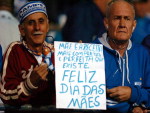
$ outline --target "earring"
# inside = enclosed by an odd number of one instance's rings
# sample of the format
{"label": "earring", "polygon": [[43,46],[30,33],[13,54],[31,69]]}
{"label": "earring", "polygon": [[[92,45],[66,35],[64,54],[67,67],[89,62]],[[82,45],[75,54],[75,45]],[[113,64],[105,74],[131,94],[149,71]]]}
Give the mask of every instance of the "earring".
{"label": "earring", "polygon": [[106,30],[107,29],[110,27],[106,26]]}
{"label": "earring", "polygon": [[134,31],[135,27],[134,28],[133,26],[132,31]]}

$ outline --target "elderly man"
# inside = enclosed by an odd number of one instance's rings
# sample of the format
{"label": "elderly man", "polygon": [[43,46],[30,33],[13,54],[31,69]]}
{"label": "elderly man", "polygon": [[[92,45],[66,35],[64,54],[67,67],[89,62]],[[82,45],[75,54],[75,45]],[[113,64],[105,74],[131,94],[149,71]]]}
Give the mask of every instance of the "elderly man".
{"label": "elderly man", "polygon": [[140,45],[136,45],[130,41],[130,38],[134,29],[136,25],[136,21],[134,20],[135,14],[134,8],[133,8],[132,4],[122,0],[114,0],[108,4],[107,12],[106,17],[104,20],[105,27],[106,27],[108,32],[102,35],[102,37],[94,41],[94,43],[101,44],[103,44],[104,48],[105,68],[106,77],[107,97],[107,106],[109,112],[115,113],[119,112],[120,113],[126,113],[131,112],[132,109],[136,106],[140,106],[144,108],[150,107],[150,81],[150,59],[148,51],[142,46]]}
{"label": "elderly man", "polygon": [[[30,104],[33,106],[50,105],[55,104],[54,95],[55,95],[54,80],[53,81],[54,76],[52,72],[53,68],[53,65],[51,61],[51,56],[49,60],[50,64],[45,63],[44,61],[51,47],[44,41],[47,33],[49,30],[49,22],[48,17],[45,6],[42,2],[38,1],[31,1],[33,2],[29,2],[22,7],[19,11],[19,21],[20,19],[19,29],[22,37],[22,41],[12,43],[5,54],[4,59],[2,75],[0,95],[4,103],[13,106],[20,106],[26,104]],[[50,68],[48,68],[48,65],[51,65]]]}

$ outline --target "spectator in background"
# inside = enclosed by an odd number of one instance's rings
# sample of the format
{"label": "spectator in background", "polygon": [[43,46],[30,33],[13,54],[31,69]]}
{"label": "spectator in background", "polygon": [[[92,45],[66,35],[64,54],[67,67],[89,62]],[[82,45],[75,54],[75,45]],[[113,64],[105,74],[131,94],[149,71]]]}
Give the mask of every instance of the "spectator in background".
{"label": "spectator in background", "polygon": [[2,63],[2,48],[0,44],[0,75],[1,77],[1,73]]}
{"label": "spectator in background", "polygon": [[150,34],[144,38],[142,42],[143,45],[146,46],[146,49],[147,47],[150,53]]}
{"label": "spectator in background", "polygon": [[13,8],[14,0],[0,0],[0,41],[2,48],[3,53],[5,52],[8,46],[11,42],[20,40],[20,34],[18,29],[18,25],[19,23],[17,19],[13,16]]}
{"label": "spectator in background", "polygon": [[62,28],[62,33],[63,39],[64,41],[77,42],[80,40],[82,40],[82,42],[89,42],[93,41],[96,37],[98,35],[100,36],[106,31],[103,23],[103,19],[105,15],[106,5],[109,0],[88,0],[81,2],[78,4],[77,4],[72,8],[68,11],[67,15],[67,19],[66,24],[65,23],[63,30]]}
{"label": "spectator in background", "polygon": [[[2,68],[2,63],[3,65],[2,61],[2,57],[3,59],[2,54],[2,48],[0,44],[0,75],[1,77]],[[0,104],[3,104],[2,100],[0,98]]]}
{"label": "spectator in background", "polygon": [[[64,14],[64,13],[68,8],[72,7],[72,5],[82,0],[39,0],[41,1],[46,5],[47,9],[47,14],[49,15],[48,19],[49,18],[50,21],[51,19],[50,23],[54,24],[58,24],[58,19],[59,17],[58,16],[62,14]],[[36,0],[15,0],[18,1],[38,1]]]}
{"label": "spectator in background", "polygon": [[132,36],[131,40],[136,43],[141,44],[144,38],[149,34],[150,34],[150,17],[147,16],[149,12],[148,13],[150,6],[150,0],[131,0],[133,3],[135,7],[136,14],[136,18],[135,18],[137,22],[136,28],[135,28],[133,33]]}
{"label": "spectator in background", "polygon": [[18,14],[17,14],[19,10],[24,4],[28,2],[28,0],[14,0],[14,15],[17,17]]}
{"label": "spectator in background", "polygon": [[[4,56],[4,65],[2,73],[2,77],[0,89],[0,95],[4,103],[5,104],[17,107],[20,107],[21,105],[28,104],[32,105],[34,107],[38,107],[46,105],[54,105],[55,103],[55,95],[54,79],[53,81],[54,76],[52,72],[53,68],[53,65],[51,61],[51,56],[48,61],[51,65],[49,70],[48,68],[49,64],[44,63],[46,56],[50,51],[51,45],[47,44],[49,43],[44,42],[46,35],[49,29],[49,23],[45,5],[41,2],[40,1],[36,1],[34,2],[30,2],[26,4],[20,9],[18,14],[19,20],[20,21],[19,28],[22,39],[22,41],[19,41],[11,43],[9,47]],[[48,60],[47,58],[46,61]]]}
{"label": "spectator in background", "polygon": [[[113,113],[132,113],[130,112],[138,113],[136,112],[140,110],[142,111],[143,110],[138,108],[144,108],[143,112],[147,111],[144,109],[150,107],[150,73],[150,59],[149,52],[142,45],[138,45],[134,43],[130,40],[133,30],[133,29],[136,25],[135,15],[135,11],[133,5],[123,0],[113,0],[113,1],[109,3],[106,15],[106,17],[104,20],[105,27],[107,28],[107,33],[104,33],[101,38],[95,39],[94,43],[103,45],[103,50],[105,61],[105,68],[107,95],[107,108],[108,112]],[[141,107],[136,107],[139,106]]]}

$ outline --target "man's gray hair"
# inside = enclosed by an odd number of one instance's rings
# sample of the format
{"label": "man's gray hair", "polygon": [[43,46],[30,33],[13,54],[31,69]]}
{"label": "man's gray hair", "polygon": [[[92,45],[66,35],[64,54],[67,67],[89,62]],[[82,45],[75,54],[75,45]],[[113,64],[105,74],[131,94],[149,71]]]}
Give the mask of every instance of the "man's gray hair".
{"label": "man's gray hair", "polygon": [[126,0],[114,0],[110,1],[107,5],[106,12],[106,18],[109,18],[110,14],[110,9],[113,4],[120,1],[123,1],[131,5],[131,6],[133,10],[134,17],[135,19],[135,9],[133,3],[130,2]]}

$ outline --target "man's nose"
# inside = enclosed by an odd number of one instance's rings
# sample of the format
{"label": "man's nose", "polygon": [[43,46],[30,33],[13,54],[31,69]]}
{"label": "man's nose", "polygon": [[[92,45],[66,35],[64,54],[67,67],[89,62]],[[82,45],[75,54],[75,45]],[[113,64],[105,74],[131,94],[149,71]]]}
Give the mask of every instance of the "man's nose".
{"label": "man's nose", "polygon": [[122,18],[121,20],[120,18],[120,21],[119,26],[123,28],[124,28],[126,23],[125,21],[126,20]]}
{"label": "man's nose", "polygon": [[40,29],[40,27],[39,23],[35,23],[35,29],[38,30]]}

